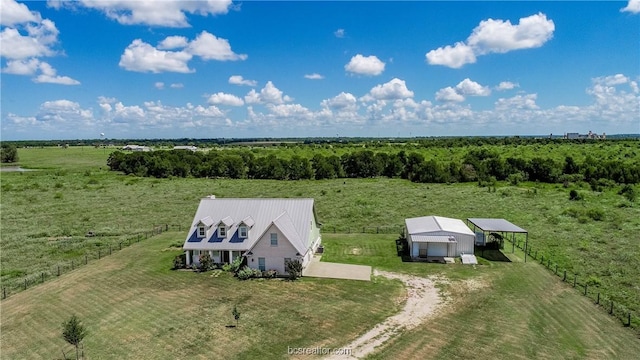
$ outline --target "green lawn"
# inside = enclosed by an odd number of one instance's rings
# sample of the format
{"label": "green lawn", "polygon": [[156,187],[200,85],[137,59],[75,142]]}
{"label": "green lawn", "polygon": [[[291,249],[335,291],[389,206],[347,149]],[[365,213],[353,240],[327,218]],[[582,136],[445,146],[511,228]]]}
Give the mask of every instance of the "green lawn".
{"label": "green lawn", "polygon": [[[182,237],[182,233],[168,232],[131,246],[119,252],[50,281],[12,296],[2,302],[0,337],[3,359],[61,358],[61,350],[71,351],[61,336],[62,322],[75,313],[87,327],[88,334],[84,342],[87,359],[161,359],[194,358],[274,359],[286,357],[287,347],[338,346],[343,340],[356,337],[398,310],[397,300],[403,293],[401,282],[379,278],[371,282],[307,278],[294,282],[279,280],[260,280],[240,281],[227,274],[211,272],[200,274],[189,271],[169,271],[173,257],[182,251],[170,245]],[[238,329],[226,327],[235,323],[231,311],[236,304],[241,316]]]}
{"label": "green lawn", "polygon": [[434,318],[413,330],[403,332],[369,358],[376,359],[443,359],[460,358],[483,359],[633,359],[640,353],[640,342],[633,331],[622,327],[620,321],[608,315],[590,300],[535,261],[524,263],[523,253],[503,249],[502,258],[510,261],[488,261],[479,257],[480,266],[473,266],[458,264],[448,265],[404,262],[396,255],[394,237],[387,235],[324,235],[325,253],[322,260],[373,265],[380,269],[422,276],[436,275],[449,281],[441,286],[448,295],[445,302],[449,305]]}

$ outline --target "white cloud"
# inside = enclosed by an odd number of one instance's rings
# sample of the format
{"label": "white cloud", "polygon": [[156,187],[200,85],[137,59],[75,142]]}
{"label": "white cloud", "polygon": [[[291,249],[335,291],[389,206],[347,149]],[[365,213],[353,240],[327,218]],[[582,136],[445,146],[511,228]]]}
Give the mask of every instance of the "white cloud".
{"label": "white cloud", "polygon": [[435,96],[436,100],[441,101],[446,101],[461,102],[465,100],[465,97],[457,92],[454,88],[450,87],[446,87],[437,91]]}
{"label": "white cloud", "polygon": [[629,0],[627,6],[619,10],[622,12],[629,12],[635,14],[636,14],[640,13],[640,0]]}
{"label": "white cloud", "polygon": [[324,79],[324,76],[320,74],[316,73],[311,73],[313,74],[306,74],[305,73],[304,78],[313,80],[317,80]]}
{"label": "white cloud", "polygon": [[457,84],[455,88],[451,87],[447,87],[439,90],[436,94],[436,100],[441,101],[461,102],[464,101],[466,96],[488,96],[491,94],[491,90],[489,88],[471,80],[468,78],[466,78]]}
{"label": "white cloud", "polygon": [[253,89],[245,95],[244,100],[246,104],[269,104],[276,105],[281,104],[292,101],[291,97],[284,95],[283,97],[283,92],[276,87],[271,81],[268,81],[265,86],[261,89],[259,93]]}
{"label": "white cloud", "polygon": [[365,56],[358,54],[351,58],[350,62],[344,66],[346,71],[357,74],[371,76],[380,75],[384,71],[385,67],[385,63],[381,61],[375,56]]}
{"label": "white cloud", "polygon": [[535,48],[539,47],[552,38],[555,27],[553,20],[548,20],[545,14],[539,13],[525,18],[521,18],[518,25],[513,25],[508,21],[490,19],[480,22],[479,26],[475,28],[467,40],[467,44],[474,48],[475,53],[481,55],[491,53],[505,53],[513,50]]}
{"label": "white cloud", "polygon": [[115,20],[124,25],[130,25],[139,24],[155,26],[174,27],[189,27],[186,15],[187,13],[204,16],[222,14],[227,14],[229,7],[233,4],[231,0],[184,1],[176,0],[150,1],[152,0],[117,0],[107,1],[99,0],[80,0],[78,3],[74,2],[61,2],[61,4],[71,7],[80,5],[88,8],[92,8],[104,12],[108,18]]}
{"label": "white cloud", "polygon": [[323,107],[338,111],[343,111],[354,112],[358,109],[356,97],[350,93],[341,92],[340,94],[330,99],[322,100],[321,104]]}
{"label": "white cloud", "polygon": [[537,94],[527,94],[525,95],[517,95],[513,97],[509,98],[501,98],[497,100],[495,104],[495,108],[502,111],[507,110],[534,110],[539,109],[539,106],[536,104]]}
{"label": "white cloud", "polygon": [[616,74],[616,75],[601,77],[592,79],[593,83],[601,84],[607,86],[613,86],[623,84],[630,82],[630,79],[622,74]]}
{"label": "white cloud", "polygon": [[335,37],[339,38],[343,38],[345,35],[345,30],[341,28],[339,29],[337,29],[334,33]]}
{"label": "white cloud", "polygon": [[178,89],[184,88],[184,85],[181,83],[172,83],[170,86],[171,88]]}
{"label": "white cloud", "polygon": [[467,77],[456,86],[456,91],[462,95],[475,96],[487,96],[491,94],[491,90],[488,87],[480,85],[479,83],[473,81],[468,78]]}
{"label": "white cloud", "polygon": [[496,20],[492,19],[484,20],[475,28],[465,42],[458,42],[453,47],[448,45],[428,52],[426,56],[428,63],[434,65],[442,65],[454,68],[459,68],[466,64],[475,63],[477,56],[493,53],[504,53],[515,50],[539,47],[551,39],[556,26],[552,20],[548,20],[545,14],[539,13],[520,19],[518,25],[514,25],[508,20]]}
{"label": "white cloud", "polygon": [[448,45],[428,52],[425,56],[428,63],[432,65],[442,65],[454,68],[459,68],[466,64],[476,62],[476,57],[471,47],[461,42],[459,42],[452,46]]}
{"label": "white cloud", "polygon": [[39,65],[39,68],[42,73],[32,80],[37,83],[49,83],[65,85],[79,85],[80,82],[67,76],[58,76],[56,70],[47,63],[42,61]]}
{"label": "white cloud", "polygon": [[257,86],[257,81],[253,80],[244,79],[242,76],[238,75],[233,75],[228,79],[229,84],[237,85],[256,86]]}
{"label": "white cloud", "polygon": [[188,46],[189,42],[187,38],[182,36],[168,36],[168,37],[161,41],[158,45],[158,49],[167,50],[177,49],[184,48]]}
{"label": "white cloud", "polygon": [[155,85],[156,89],[159,89],[160,90],[164,89],[165,84],[162,82],[155,82],[154,87]]}
{"label": "white cloud", "polygon": [[203,30],[194,40],[189,43],[186,49],[190,54],[200,57],[205,60],[231,61],[240,60],[246,60],[248,56],[245,54],[236,54],[232,51],[228,40],[216,37],[216,36]]}
{"label": "white cloud", "polygon": [[19,75],[34,75],[39,68],[40,61],[35,58],[31,58],[27,60],[11,60],[7,61],[6,67],[2,69],[2,72],[5,73]]}
{"label": "white cloud", "polygon": [[187,62],[192,59],[192,55],[183,51],[167,51],[159,50],[137,38],[126,48],[120,59],[119,65],[125,69],[130,71],[143,72],[152,72],[154,73],[167,72],[190,73],[195,71],[188,67]]}
{"label": "white cloud", "polygon": [[0,48],[0,56],[10,59],[25,59],[33,57],[53,56],[56,52],[51,48],[57,41],[58,30],[55,28],[55,24],[48,20],[43,20],[41,25],[32,26],[28,28],[29,35],[24,36],[15,28],[6,27],[0,33],[0,42],[2,45]]}
{"label": "white cloud", "polygon": [[369,93],[361,98],[362,101],[383,100],[392,100],[410,98],[414,96],[414,93],[407,88],[405,81],[395,78],[386,83],[377,85],[371,89]]}
{"label": "white cloud", "polygon": [[207,100],[209,104],[220,105],[236,106],[240,106],[244,105],[244,101],[240,98],[232,94],[223,93],[222,91],[217,93],[209,96]]}
{"label": "white cloud", "polygon": [[507,81],[502,81],[504,82],[500,82],[496,89],[500,91],[509,90],[519,87],[519,84]]}
{"label": "white cloud", "polygon": [[19,24],[34,22],[41,22],[41,17],[39,13],[30,11],[28,7],[23,3],[18,3],[14,0],[2,0],[1,4],[2,8],[2,16],[0,16],[0,24],[4,26],[13,26]]}

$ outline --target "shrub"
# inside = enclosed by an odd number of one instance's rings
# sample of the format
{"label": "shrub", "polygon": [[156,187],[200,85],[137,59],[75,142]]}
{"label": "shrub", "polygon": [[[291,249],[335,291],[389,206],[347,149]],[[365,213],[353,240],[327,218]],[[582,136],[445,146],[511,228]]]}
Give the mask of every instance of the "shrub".
{"label": "shrub", "polygon": [[239,271],[241,267],[243,260],[243,258],[241,257],[236,257],[230,264],[229,271],[234,272],[232,273],[237,274]]}
{"label": "shrub", "polygon": [[569,194],[569,200],[574,201],[582,200],[583,199],[582,195],[577,191],[578,190],[572,189]]}
{"label": "shrub", "polygon": [[525,174],[522,172],[517,172],[508,175],[507,179],[511,185],[515,186],[517,185],[525,179]]}
{"label": "shrub", "polygon": [[253,269],[249,268],[248,266],[244,266],[242,269],[237,272],[237,277],[241,280],[246,280],[252,277],[253,277],[254,274]]}
{"label": "shrub", "polygon": [[298,278],[302,276],[302,262],[298,260],[290,260],[286,262],[286,269],[289,275],[289,279],[291,280],[295,280]]}
{"label": "shrub", "polygon": [[628,200],[631,202],[634,202],[636,198],[636,194],[634,189],[632,185],[626,184],[628,185],[624,185],[618,193],[618,194],[622,195]]}
{"label": "shrub", "polygon": [[173,261],[173,268],[174,270],[181,269],[185,268],[186,259],[186,255],[184,254],[180,254],[175,257]]}
{"label": "shrub", "polygon": [[262,272],[261,276],[264,278],[275,278],[277,274],[277,271],[275,270],[267,270],[263,272]]}
{"label": "shrub", "polygon": [[604,220],[605,216],[605,214],[603,210],[599,209],[589,209],[587,212],[587,216],[592,219],[596,221],[600,221]]}
{"label": "shrub", "polygon": [[198,269],[201,272],[205,272],[213,268],[213,263],[211,258],[208,252],[204,252],[206,253],[200,255]]}

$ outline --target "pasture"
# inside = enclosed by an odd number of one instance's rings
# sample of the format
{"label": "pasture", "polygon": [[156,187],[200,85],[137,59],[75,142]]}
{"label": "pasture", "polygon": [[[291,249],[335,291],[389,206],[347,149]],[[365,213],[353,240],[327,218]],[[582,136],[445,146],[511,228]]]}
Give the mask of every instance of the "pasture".
{"label": "pasture", "polygon": [[[89,323],[103,331],[96,321],[108,321],[93,313],[93,306],[108,307],[104,312],[140,312],[145,300],[155,309],[128,329],[129,335],[149,325],[155,317],[169,319],[159,328],[166,332],[179,317],[181,300],[211,296],[213,284],[200,283],[202,277],[182,279],[170,299],[132,300],[149,289],[146,284],[161,284],[163,278],[184,276],[166,270],[176,249],[161,252],[181,243],[200,198],[210,194],[222,197],[314,197],[327,248],[324,260],[367,264],[386,270],[426,275],[445,270],[434,265],[402,263],[396,255],[394,242],[404,218],[433,214],[464,219],[470,217],[503,217],[528,230],[532,249],[580,278],[633,313],[636,329],[640,316],[640,270],[634,265],[640,262],[640,248],[637,231],[640,227],[640,208],[620,195],[618,186],[605,187],[597,193],[584,183],[555,184],[521,183],[517,186],[500,183],[493,189],[470,184],[421,184],[399,179],[344,179],[291,181],[176,178],[158,179],[122,175],[107,170],[106,161],[110,150],[85,147],[19,149],[19,165],[40,170],[23,173],[1,173],[0,182],[1,190],[0,235],[2,286],[12,288],[10,297],[3,301],[2,342],[3,354],[7,337],[19,330],[7,326],[9,305],[30,302],[40,311],[46,311],[36,298],[54,291],[61,312],[49,315],[48,325],[57,328],[77,303],[83,307]],[[487,334],[483,342],[491,344],[505,337],[514,337],[496,350],[503,358],[552,357],[555,351],[573,358],[624,358],[625,351],[637,351],[632,333],[603,311],[589,312],[589,301],[548,273],[537,263],[492,264],[482,267],[481,275],[465,267],[454,267],[444,275],[455,281],[481,276],[488,286],[473,295],[456,294],[455,285],[448,289],[468,311],[443,314],[446,323],[472,337],[471,329]],[[118,310],[103,303],[84,304],[67,279],[76,275],[114,261],[128,263],[126,254],[150,248],[166,257],[166,264],[155,256],[144,270],[135,262],[121,269],[120,276],[129,275],[126,286],[132,289],[130,309]],[[18,294],[23,278],[52,272],[52,267],[94,252],[98,248],[146,232],[161,224],[182,226],[183,231],[165,234],[145,240],[107,258],[92,262],[78,270]],[[430,324],[428,329],[415,330],[395,342],[379,356],[388,358],[401,348],[437,348],[434,357],[445,357],[470,344],[457,337],[436,344],[421,335],[427,333],[439,339],[451,330]],[[131,346],[146,342],[133,335],[131,340],[122,340],[126,345],[97,345],[86,340],[92,351],[106,347],[105,354],[127,354]],[[568,340],[539,349],[533,346],[550,332]],[[589,334],[599,339],[592,344],[585,340],[588,326],[606,327],[608,335]],[[574,332],[552,319],[568,311],[567,323],[585,329]],[[515,337],[531,337],[526,354],[519,353]],[[388,282],[392,294],[379,301],[392,303],[400,283]],[[577,314],[569,311],[573,305],[590,314],[583,322]],[[235,280],[222,277],[221,286],[238,290]],[[577,190],[584,196],[580,201],[569,201],[569,190]],[[377,308],[378,320],[394,310],[381,305]],[[561,148],[576,158],[585,147]],[[538,307],[545,295],[555,307],[545,310]],[[202,339],[189,342],[192,348],[212,346]],[[26,354],[28,344],[16,345],[16,354]],[[515,329],[505,325],[522,321],[529,325]],[[299,346],[319,343],[307,338],[295,343]],[[390,232],[386,235],[358,235],[363,232]],[[192,307],[194,311],[206,309],[204,301]],[[181,350],[176,334],[169,343]],[[475,294],[487,300],[485,306],[474,300]],[[37,318],[31,318],[32,332],[39,326]],[[42,346],[47,350],[59,345],[57,341]],[[374,288],[361,290],[370,295],[378,293]],[[153,278],[137,278],[148,270]],[[96,293],[88,292],[93,299],[107,295]],[[66,281],[67,291],[55,290]],[[19,311],[10,316],[19,318],[27,312]],[[280,345],[273,345],[271,354],[277,353]],[[251,357],[233,351],[233,357]],[[325,343],[336,344],[328,334]],[[620,345],[615,336],[629,341]],[[198,290],[190,293],[187,286],[195,286]],[[86,281],[109,281],[89,277]],[[304,287],[317,283],[304,280]],[[601,345],[603,353],[595,350],[595,345]],[[92,230],[97,236],[85,237]],[[338,281],[329,287],[343,286]],[[620,347],[619,353],[608,349]],[[517,305],[524,310],[516,314]],[[50,339],[60,336],[49,333]],[[464,329],[470,321],[472,328]]]}

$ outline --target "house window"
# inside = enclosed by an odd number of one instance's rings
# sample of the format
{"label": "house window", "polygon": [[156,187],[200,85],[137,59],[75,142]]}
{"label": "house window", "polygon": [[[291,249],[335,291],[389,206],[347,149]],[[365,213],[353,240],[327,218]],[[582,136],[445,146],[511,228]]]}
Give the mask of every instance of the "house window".
{"label": "house window", "polygon": [[258,261],[259,270],[264,271],[266,271],[265,257],[260,257],[259,256]]}
{"label": "house window", "polygon": [[205,226],[201,225],[198,227],[198,237],[202,238],[206,236]]}
{"label": "house window", "polygon": [[291,260],[291,258],[284,258],[284,269],[286,273],[287,271],[287,262],[288,264]]}
{"label": "house window", "polygon": [[222,226],[219,226],[218,235],[218,237],[225,238],[226,236],[226,227],[224,225],[220,225]]}
{"label": "house window", "polygon": [[239,231],[239,237],[242,238],[247,238],[247,227],[245,226],[240,226]]}
{"label": "house window", "polygon": [[271,233],[270,236],[270,240],[271,246],[278,246],[278,240],[277,233]]}

